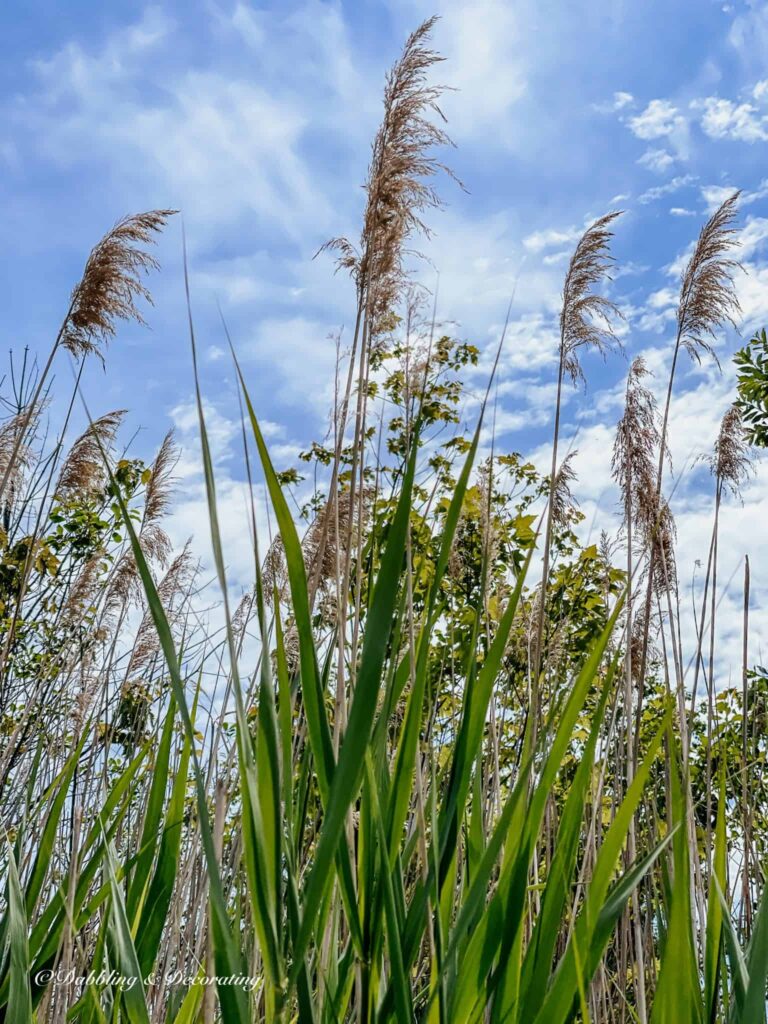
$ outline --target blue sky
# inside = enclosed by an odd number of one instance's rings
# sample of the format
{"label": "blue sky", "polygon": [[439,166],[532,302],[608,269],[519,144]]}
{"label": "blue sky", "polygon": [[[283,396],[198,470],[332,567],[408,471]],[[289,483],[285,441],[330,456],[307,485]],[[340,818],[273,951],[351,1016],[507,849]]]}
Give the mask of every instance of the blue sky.
{"label": "blue sky", "polygon": [[[351,323],[353,290],[316,251],[330,235],[357,235],[369,143],[378,122],[383,76],[410,30],[432,12],[441,15],[434,44],[446,57],[436,77],[454,88],[442,103],[456,147],[446,157],[468,191],[440,182],[447,208],[431,216],[435,236],[422,246],[430,260],[417,273],[432,288],[439,269],[439,315],[487,354],[469,385],[481,388],[515,281],[514,322],[500,372],[499,445],[531,454],[544,466],[550,432],[559,291],[568,254],[586,222],[612,208],[624,209],[614,246],[619,268],[610,292],[628,316],[623,338],[629,358],[642,351],[664,387],[680,261],[709,211],[733,187],[743,188],[743,335],[768,321],[768,3],[700,0],[569,2],[422,0],[256,3],[215,0],[156,4],[28,1],[0,8],[4,58],[0,71],[0,210],[7,242],[0,272],[3,350],[46,352],[91,244],[121,215],[158,206],[181,208],[187,232],[194,306],[212,427],[219,459],[223,511],[235,581],[246,540],[233,382],[216,307],[222,305],[279,463],[292,464],[298,449],[325,430],[336,351],[328,333]],[[148,331],[130,325],[109,349],[106,372],[91,366],[86,379],[94,413],[127,406],[138,450],[149,453],[171,424],[188,447],[180,471],[185,483],[174,522],[176,538],[205,531],[195,453],[190,360],[184,322],[180,224],[174,223],[158,246],[164,272],[154,280]],[[728,359],[738,339],[724,335],[717,343],[725,371],[683,366],[671,423],[682,577],[687,588],[698,557],[706,558],[710,521],[708,480],[689,460],[710,447],[734,385]],[[568,395],[565,436],[578,449],[579,491],[590,530],[615,525],[608,461],[627,360],[586,358],[587,392]],[[756,607],[754,657],[768,632],[761,617],[768,595],[768,542],[762,538],[768,475],[761,466],[741,505],[728,510],[722,549],[724,581],[752,554]],[[737,666],[740,594],[735,583],[723,602],[722,631]]]}

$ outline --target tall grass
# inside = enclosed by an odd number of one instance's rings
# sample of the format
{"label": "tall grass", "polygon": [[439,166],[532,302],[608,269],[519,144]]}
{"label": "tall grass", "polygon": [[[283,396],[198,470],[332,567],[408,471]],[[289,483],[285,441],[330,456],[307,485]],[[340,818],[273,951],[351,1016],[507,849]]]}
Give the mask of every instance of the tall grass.
{"label": "tall grass", "polygon": [[[659,415],[642,360],[632,362],[612,463],[622,498],[616,538],[583,544],[572,465],[558,456],[561,386],[579,375],[578,349],[613,342],[616,308],[605,293],[613,213],[596,222],[578,243],[564,285],[552,466],[547,477],[519,455],[489,448],[491,379],[468,436],[460,431],[467,369],[479,352],[444,335],[408,273],[407,253],[439,199],[431,184],[447,136],[434,123],[440,91],[426,78],[440,58],[428,48],[429,21],[413,34],[387,80],[382,125],[374,141],[360,244],[332,242],[354,284],[356,328],[333,412],[331,442],[306,452],[317,488],[297,521],[286,491],[301,484],[297,471],[277,472],[232,346],[242,410],[243,454],[251,489],[253,588],[234,606],[220,530],[214,462],[207,433],[189,285],[185,281],[207,508],[222,625],[208,628],[200,610],[198,574],[188,547],[174,557],[163,522],[170,506],[176,447],[168,436],[149,465],[116,449],[123,412],[104,413],[68,444],[77,382],[54,442],[42,430],[50,367],[63,349],[82,367],[114,333],[118,319],[138,318],[151,237],[170,216],[165,210],[122,221],[94,248],[43,371],[17,367],[0,440],[3,527],[0,536],[0,813],[1,817],[0,1012],[4,1021],[342,1022],[751,1022],[764,1021],[768,948],[768,900],[762,874],[766,832],[760,773],[768,682],[750,663],[746,584],[743,686],[723,687],[716,653],[717,546],[729,492],[744,485],[751,457],[736,409],[728,412],[710,462],[715,483],[712,543],[694,636],[683,633],[671,497],[663,494],[670,402],[678,353],[707,354],[709,337],[737,312],[730,251],[735,203],[730,198],[704,228],[683,282],[667,402]],[[265,551],[257,528],[256,495],[262,480],[277,534]],[[686,691],[686,658],[694,658],[693,692]]]}

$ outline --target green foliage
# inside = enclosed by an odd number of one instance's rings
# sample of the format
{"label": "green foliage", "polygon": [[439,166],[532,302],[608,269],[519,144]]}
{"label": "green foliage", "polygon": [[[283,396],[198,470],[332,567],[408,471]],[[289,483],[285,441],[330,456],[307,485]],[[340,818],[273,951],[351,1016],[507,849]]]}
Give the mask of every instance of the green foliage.
{"label": "green foliage", "polygon": [[747,345],[735,354],[734,359],[737,369],[737,386],[738,398],[736,403],[741,413],[749,442],[759,447],[768,447],[768,337],[764,328],[754,335]]}

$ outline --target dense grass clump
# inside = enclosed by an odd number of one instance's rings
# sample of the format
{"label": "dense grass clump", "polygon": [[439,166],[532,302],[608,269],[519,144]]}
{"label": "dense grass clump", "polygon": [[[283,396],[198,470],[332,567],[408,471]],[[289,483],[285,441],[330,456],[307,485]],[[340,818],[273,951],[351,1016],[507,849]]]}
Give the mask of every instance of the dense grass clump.
{"label": "dense grass clump", "polygon": [[[469,394],[464,383],[479,350],[442,332],[406,258],[427,212],[441,205],[433,183],[443,146],[427,22],[412,35],[386,81],[383,121],[372,148],[361,239],[329,242],[353,283],[355,327],[326,442],[301,456],[315,483],[309,496],[298,469],[275,471],[239,365],[244,460],[252,486],[253,589],[233,605],[217,516],[216,482],[197,371],[193,321],[189,326],[221,629],[206,629],[199,598],[202,581],[189,548],[175,554],[163,524],[171,505],[176,446],[169,435],[148,465],[116,447],[124,411],[102,414],[66,444],[78,383],[55,434],[42,429],[51,368],[61,348],[77,362],[101,356],[120,319],[139,318],[152,237],[171,215],[162,210],[123,220],[93,249],[44,369],[16,366],[0,432],[0,871],[0,1015],[7,1022],[342,1022],[740,1022],[765,1021],[768,921],[764,882],[768,797],[763,780],[768,675],[749,661],[749,565],[745,566],[743,664],[739,685],[723,685],[716,646],[719,532],[730,499],[745,484],[768,422],[764,333],[738,354],[740,384],[708,462],[713,478],[713,531],[692,636],[681,625],[673,499],[665,490],[670,405],[680,358],[710,358],[712,337],[737,319],[734,195],[703,227],[682,280],[666,402],[659,410],[643,359],[631,362],[611,466],[621,497],[615,536],[584,543],[573,464],[559,449],[563,388],[582,379],[581,353],[616,347],[619,310],[606,294],[615,211],[590,225],[574,250],[563,288],[552,459],[548,474],[493,442],[489,401]],[[261,549],[254,494],[263,480],[276,533]]]}

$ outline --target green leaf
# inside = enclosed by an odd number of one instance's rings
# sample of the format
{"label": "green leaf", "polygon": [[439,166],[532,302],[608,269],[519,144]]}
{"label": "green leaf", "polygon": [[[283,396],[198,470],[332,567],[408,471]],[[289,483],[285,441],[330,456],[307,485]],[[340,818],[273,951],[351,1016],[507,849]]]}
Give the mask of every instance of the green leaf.
{"label": "green leaf", "polygon": [[8,902],[8,942],[10,953],[10,968],[9,1009],[5,1019],[7,1024],[30,1024],[33,1020],[30,981],[29,955],[27,937],[27,924],[25,902],[21,889],[14,853],[8,843],[7,847],[8,861],[7,898]]}
{"label": "green leaf", "polygon": [[144,983],[131,933],[121,888],[116,878],[114,854],[106,837],[106,863],[111,893],[111,899],[108,932],[116,969],[127,983],[117,986],[119,996],[130,1024],[151,1024],[145,998]]}

